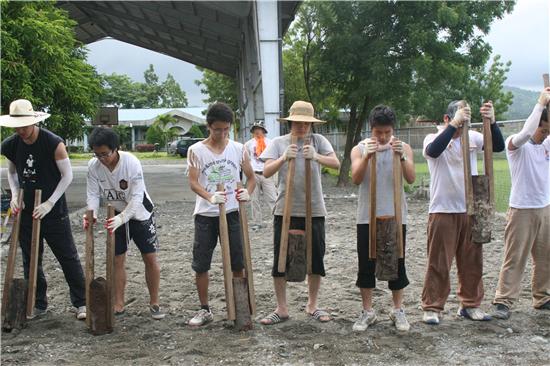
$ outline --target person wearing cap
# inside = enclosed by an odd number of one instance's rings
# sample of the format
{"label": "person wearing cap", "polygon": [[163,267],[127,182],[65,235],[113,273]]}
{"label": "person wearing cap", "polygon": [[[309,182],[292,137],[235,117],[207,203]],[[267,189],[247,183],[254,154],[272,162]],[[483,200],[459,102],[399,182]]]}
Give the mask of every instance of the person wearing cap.
{"label": "person wearing cap", "polygon": [[529,255],[532,259],[532,272],[531,287],[533,308],[540,310],[550,310],[550,148],[550,124],[548,116],[548,103],[550,103],[550,88],[546,87],[541,93],[538,102],[519,133],[509,136],[506,141],[506,152],[511,174],[511,191],[504,238],[505,243],[504,256],[491,312],[492,316],[499,319],[509,319],[511,306],[516,302],[520,295],[522,278]]}
{"label": "person wearing cap", "polygon": [[[48,306],[47,295],[47,284],[42,265],[43,241],[45,239],[59,263],[69,286],[71,302],[76,309],[77,319],[86,319],[85,294],[85,280],[79,256],[75,246],[71,229],[67,205],[64,193],[71,182],[73,177],[70,161],[62,138],[44,128],[38,127],[38,123],[48,118],[50,114],[34,111],[31,103],[23,98],[10,103],[10,115],[0,116],[0,126],[14,128],[16,133],[3,140],[1,147],[2,155],[6,156],[8,163],[8,181],[12,194],[11,207],[13,214],[21,214],[20,233],[20,241],[23,257],[24,276],[28,280],[30,260],[32,225],[33,218],[42,220],[40,231],[40,242],[36,290],[36,300],[32,317],[45,314]],[[34,208],[35,189],[42,189],[42,203]],[[24,189],[22,206],[18,206],[18,193],[20,188]]]}
{"label": "person wearing cap", "polygon": [[254,223],[261,228],[262,220],[262,215],[261,196],[263,196],[267,202],[269,208],[272,212],[277,194],[277,190],[273,177],[268,178],[263,175],[264,167],[264,162],[259,158],[271,140],[264,136],[268,133],[263,122],[258,121],[253,124],[250,130],[253,137],[243,145],[250,156],[252,166],[256,179],[256,187],[251,198],[251,213]]}
{"label": "person wearing cap", "polygon": [[[444,307],[450,292],[450,271],[453,260],[456,256],[458,282],[457,296],[460,301],[457,316],[476,321],[491,320],[490,316],[480,309],[484,294],[482,277],[483,269],[482,245],[473,243],[471,221],[467,213],[465,195],[463,157],[460,138],[463,124],[471,121],[471,108],[465,100],[458,100],[450,103],[444,116],[444,127],[438,127],[438,132],[425,137],[423,147],[423,154],[427,161],[430,174],[430,197],[427,242],[427,267],[422,294],[423,321],[428,324],[439,325],[439,316]],[[480,109],[481,117],[490,119],[491,127],[493,152],[504,151],[504,139],[496,122],[492,102],[485,102]],[[476,131],[469,130],[470,159],[472,175],[477,175],[477,153],[483,150],[483,135]]]}
{"label": "person wearing cap", "polygon": [[[274,257],[272,270],[277,306],[273,312],[260,321],[263,325],[270,325],[279,323],[289,318],[289,311],[286,299],[286,284],[285,273],[278,272],[278,260],[284,208],[284,198],[286,194],[286,178],[289,159],[295,159],[295,167],[293,197],[293,203],[291,212],[290,229],[305,230],[306,207],[304,185],[305,187],[305,159],[311,160],[312,234],[312,273],[308,275],[308,301],[305,308],[306,312],[315,319],[322,322],[331,321],[331,316],[324,310],[318,308],[317,302],[321,279],[325,274],[324,262],[325,246],[325,218],[327,214],[323,195],[321,177],[321,165],[338,170],[340,163],[329,141],[323,135],[312,133],[312,123],[325,123],[314,117],[314,109],[311,103],[303,101],[295,101],[291,107],[289,117],[278,119],[289,123],[290,133],[273,139],[259,158],[265,161],[264,172],[264,177],[270,177],[279,171],[278,180],[278,194],[274,211]],[[291,142],[293,138],[297,140],[296,144]]]}

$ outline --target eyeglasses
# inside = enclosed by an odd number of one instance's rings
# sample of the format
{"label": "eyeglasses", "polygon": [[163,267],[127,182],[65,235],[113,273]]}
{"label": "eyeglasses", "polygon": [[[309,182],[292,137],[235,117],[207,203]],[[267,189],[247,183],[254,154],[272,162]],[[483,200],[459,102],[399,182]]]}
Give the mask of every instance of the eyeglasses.
{"label": "eyeglasses", "polygon": [[95,153],[92,155],[99,159],[102,159],[110,157],[113,153],[114,152],[112,149],[111,151],[102,153]]}

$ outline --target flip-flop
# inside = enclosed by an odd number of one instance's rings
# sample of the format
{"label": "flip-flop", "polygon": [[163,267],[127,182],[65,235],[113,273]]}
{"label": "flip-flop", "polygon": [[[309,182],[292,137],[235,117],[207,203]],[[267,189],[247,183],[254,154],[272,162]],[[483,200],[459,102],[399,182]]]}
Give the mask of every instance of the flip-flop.
{"label": "flip-flop", "polygon": [[[289,319],[289,317],[282,317],[278,314],[275,311],[267,316],[262,319],[261,319],[260,323],[263,325],[272,325],[276,324],[281,323]],[[265,322],[263,321],[267,321],[267,323]]]}
{"label": "flip-flop", "polygon": [[[332,318],[328,312],[322,309],[317,309],[312,313],[308,313],[312,318],[320,322],[328,322],[332,320]],[[324,320],[321,318],[326,317],[329,319]]]}

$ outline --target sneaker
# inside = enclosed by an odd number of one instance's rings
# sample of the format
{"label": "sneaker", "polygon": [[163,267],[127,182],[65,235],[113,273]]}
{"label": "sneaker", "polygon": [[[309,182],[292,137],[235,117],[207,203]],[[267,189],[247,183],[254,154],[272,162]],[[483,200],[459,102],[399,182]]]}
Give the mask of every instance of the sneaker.
{"label": "sneaker", "polygon": [[439,319],[439,313],[434,311],[424,311],[423,318],[423,322],[427,324],[434,325],[438,325],[440,320]]}
{"label": "sneaker", "polygon": [[213,321],[213,315],[211,311],[208,311],[204,309],[200,309],[195,315],[188,323],[191,326],[201,326]]}
{"label": "sneaker", "polygon": [[166,315],[162,310],[159,305],[151,305],[149,308],[152,318],[156,320],[160,320],[164,318]]}
{"label": "sneaker", "polygon": [[79,320],[85,320],[86,318],[86,306],[81,306],[77,308],[76,314],[76,318]]}
{"label": "sneaker", "polygon": [[466,318],[471,320],[478,321],[488,321],[492,319],[491,316],[482,311],[481,309],[477,307],[471,308],[467,308],[459,307],[457,314],[458,317]]}
{"label": "sneaker", "polygon": [[31,316],[27,316],[27,319],[33,319],[38,318],[46,314],[47,313],[47,309],[43,309],[37,308],[35,307]]}
{"label": "sneaker", "polygon": [[491,307],[490,311],[490,315],[494,318],[501,319],[505,319],[505,320],[510,318],[510,308],[504,304],[496,303]]}
{"label": "sneaker", "polygon": [[403,309],[394,309],[390,314],[390,318],[393,322],[397,329],[397,330],[402,331],[409,331],[410,327],[410,325],[406,318],[405,313]]}
{"label": "sneaker", "polygon": [[365,331],[368,327],[369,325],[373,324],[376,320],[376,315],[374,310],[369,311],[363,310],[362,310],[357,321],[354,324],[352,328],[353,331]]}
{"label": "sneaker", "polygon": [[550,310],[550,301],[548,301],[541,306],[535,309],[540,310]]}

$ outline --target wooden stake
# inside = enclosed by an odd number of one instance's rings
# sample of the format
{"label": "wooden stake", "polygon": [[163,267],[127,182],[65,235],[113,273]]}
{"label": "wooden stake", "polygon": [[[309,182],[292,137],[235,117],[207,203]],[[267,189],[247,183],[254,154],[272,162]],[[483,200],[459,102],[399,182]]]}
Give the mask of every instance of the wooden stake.
{"label": "wooden stake", "polygon": [[[245,263],[245,268],[248,287],[248,294],[250,310],[250,314],[254,317],[256,312],[255,293],[254,288],[253,273],[249,235],[248,219],[247,215],[246,206],[245,202],[239,201],[239,213],[241,229],[243,240],[243,251]],[[237,183],[237,188],[239,189],[243,188],[242,182]]]}
{"label": "wooden stake", "polygon": [[[231,267],[230,248],[225,203],[219,204],[219,232],[220,242],[222,249],[223,271],[224,277],[225,293],[227,313],[227,320],[236,320],[235,303],[233,285],[233,276]],[[218,191],[224,191],[225,189],[224,185],[220,183],[216,186]]]}
{"label": "wooden stake", "polygon": [[393,157],[393,183],[394,209],[396,225],[396,241],[398,249],[399,258],[404,258],[403,234],[402,229],[402,205],[401,207],[402,199],[402,171],[401,160],[399,154],[395,153]]}
{"label": "wooden stake", "polygon": [[488,177],[489,185],[489,203],[491,207],[494,207],[494,185],[493,162],[493,151],[492,138],[491,123],[490,119],[484,118],[483,121],[483,132],[484,166],[484,174]]}
{"label": "wooden stake", "polygon": [[376,153],[371,156],[369,163],[370,175],[369,185],[370,184],[369,191],[370,189],[370,200],[369,239],[369,259],[376,259],[376,186],[377,182],[376,177]]}
{"label": "wooden stake", "polygon": [[465,121],[462,127],[461,142],[464,172],[464,181],[465,197],[467,213],[470,216],[474,214],[473,205],[473,191],[471,173],[470,158],[469,135],[469,121]]}
{"label": "wooden stake", "polygon": [[[32,317],[36,298],[36,287],[38,267],[40,236],[40,226],[41,220],[33,218],[31,242],[30,262],[29,269],[27,300],[27,316],[28,318]],[[34,208],[38,207],[41,203],[41,190],[37,189],[35,192]]]}
{"label": "wooden stake", "polygon": [[[311,160],[305,158],[305,198],[306,212],[305,225],[306,247],[306,261],[307,275],[312,274],[312,190],[312,181]],[[310,145],[310,138],[308,137],[304,140],[304,144]]]}
{"label": "wooden stake", "polygon": [[[107,310],[108,312],[106,329],[112,329],[114,325],[114,302],[115,280],[115,273],[114,269],[115,263],[115,235],[114,231],[111,233],[107,232],[106,251],[106,264],[107,300]],[[115,216],[115,211],[114,207],[109,204],[107,207],[107,214],[108,220]]]}
{"label": "wooden stake", "polygon": [[[288,232],[289,232],[293,200],[293,189],[295,169],[295,159],[290,159],[288,162],[286,180],[286,192],[284,204],[283,219],[281,231],[280,246],[278,261],[278,272],[283,273],[286,271],[286,266],[288,246]],[[296,136],[291,136],[291,144],[296,144]]]}
{"label": "wooden stake", "polygon": [[[91,299],[90,292],[90,285],[94,278],[95,277],[94,270],[95,263],[94,258],[94,246],[93,227],[94,219],[93,214],[93,210],[88,210],[86,213],[87,223],[88,221],[88,227],[86,230],[85,257],[85,272],[86,304],[86,308],[89,313],[90,311],[90,303]],[[86,317],[86,324],[91,328],[91,316]]]}
{"label": "wooden stake", "polygon": [[[15,264],[19,239],[21,212],[14,216],[14,221],[12,230],[10,244],[6,264],[2,301],[1,316],[3,325],[5,319],[9,296],[15,269]],[[23,202],[23,197],[24,193],[23,189],[19,189],[17,204],[21,209]]]}

